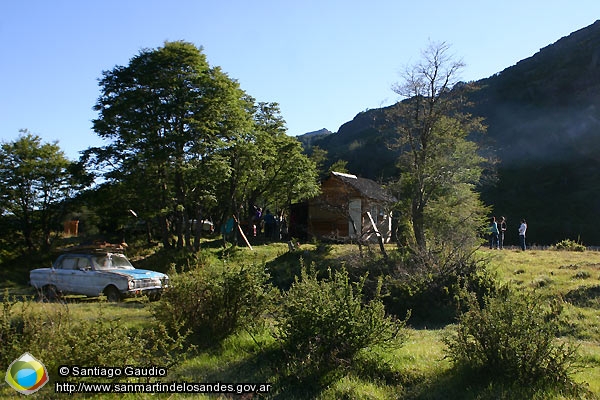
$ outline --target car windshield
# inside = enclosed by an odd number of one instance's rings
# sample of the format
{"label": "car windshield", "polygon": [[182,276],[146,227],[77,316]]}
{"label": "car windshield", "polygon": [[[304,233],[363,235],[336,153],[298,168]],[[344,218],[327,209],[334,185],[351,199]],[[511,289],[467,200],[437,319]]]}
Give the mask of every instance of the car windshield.
{"label": "car windshield", "polygon": [[127,258],[121,254],[106,254],[106,255],[94,257],[94,261],[97,269],[101,270],[112,269],[134,269],[134,268]]}

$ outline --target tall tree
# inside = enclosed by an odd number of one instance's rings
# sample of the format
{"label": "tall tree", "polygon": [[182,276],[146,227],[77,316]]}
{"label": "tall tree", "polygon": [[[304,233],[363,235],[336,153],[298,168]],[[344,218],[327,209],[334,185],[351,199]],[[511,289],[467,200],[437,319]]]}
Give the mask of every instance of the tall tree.
{"label": "tall tree", "polygon": [[473,89],[470,84],[459,83],[458,79],[463,63],[451,57],[449,45],[442,43],[430,43],[422,55],[422,60],[407,69],[401,82],[392,89],[405,99],[389,109],[387,117],[388,124],[396,130],[396,145],[401,151],[399,166],[402,172],[398,181],[402,200],[400,206],[412,230],[412,239],[420,251],[427,251],[429,242],[446,242],[450,247],[453,240],[475,240],[484,210],[473,187],[480,178],[483,159],[477,154],[477,144],[466,139],[471,132],[484,130],[481,120],[466,113],[465,91]]}
{"label": "tall tree", "polygon": [[[245,214],[252,206],[269,207],[274,211],[286,208],[292,203],[318,194],[318,175],[315,163],[303,153],[301,144],[297,139],[286,135],[285,121],[280,114],[279,105],[275,103],[260,102],[256,104],[251,100],[252,107],[250,111],[253,116],[253,130],[223,155],[230,161],[230,171],[222,188],[221,203],[233,205],[227,212],[238,214],[241,208]],[[237,215],[243,218],[249,215]]]}
{"label": "tall tree", "polygon": [[281,208],[288,206],[293,202],[302,200],[318,194],[318,177],[315,163],[303,153],[301,143],[296,139],[286,134],[285,122],[280,114],[279,104],[275,103],[266,103],[262,102],[257,104],[254,110],[254,119],[255,125],[254,132],[257,151],[257,157],[248,160],[252,165],[253,172],[247,179],[249,184],[247,198],[250,203],[255,203],[259,198],[263,200],[266,206]]}
{"label": "tall tree", "polygon": [[49,246],[51,242],[51,234],[55,226],[60,223],[60,216],[64,214],[63,202],[70,197],[76,187],[74,179],[74,164],[68,160],[60,149],[57,143],[43,143],[40,137],[24,130],[18,139],[12,142],[2,144],[0,148],[0,201],[5,214],[12,215],[16,218],[26,246],[33,251],[36,247],[36,236],[40,235],[42,246]]}
{"label": "tall tree", "polygon": [[[174,223],[178,246],[183,247],[190,217],[189,202],[191,189],[187,177],[191,160],[202,161],[228,147],[251,126],[245,96],[238,84],[218,68],[210,67],[202,50],[188,42],[166,42],[162,48],[141,51],[127,66],[117,66],[113,70],[104,72],[100,84],[102,92],[95,107],[100,116],[94,122],[94,129],[99,136],[112,142],[104,147],[87,150],[86,155],[93,164],[105,163],[111,167],[104,177],[114,180],[125,180],[135,183],[133,187],[140,190],[135,200],[145,219],[159,218],[164,244],[169,247],[170,223]],[[200,161],[197,165],[208,165]]]}

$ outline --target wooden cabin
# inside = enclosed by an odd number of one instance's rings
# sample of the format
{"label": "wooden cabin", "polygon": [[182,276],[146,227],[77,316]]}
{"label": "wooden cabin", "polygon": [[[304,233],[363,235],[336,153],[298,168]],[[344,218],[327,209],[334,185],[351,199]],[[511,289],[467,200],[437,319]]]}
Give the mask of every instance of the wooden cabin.
{"label": "wooden cabin", "polygon": [[349,241],[359,239],[376,241],[376,230],[372,228],[374,223],[385,243],[391,241],[392,223],[390,207],[395,201],[394,197],[373,180],[358,177],[354,175],[336,172],[332,172],[328,178],[322,182],[320,195],[306,202],[306,210],[302,210],[297,206],[296,222],[301,224],[306,230],[307,236],[338,241]]}

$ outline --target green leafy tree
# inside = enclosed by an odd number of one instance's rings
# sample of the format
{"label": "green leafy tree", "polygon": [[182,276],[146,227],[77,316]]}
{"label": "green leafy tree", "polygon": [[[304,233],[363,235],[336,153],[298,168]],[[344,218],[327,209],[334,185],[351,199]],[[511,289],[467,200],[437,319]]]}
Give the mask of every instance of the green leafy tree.
{"label": "green leafy tree", "polygon": [[[237,83],[216,67],[210,67],[202,50],[188,42],[166,42],[162,48],[141,51],[127,66],[117,66],[113,70],[104,72],[100,84],[102,91],[95,108],[99,113],[98,119],[94,120],[94,129],[99,136],[110,141],[105,147],[87,150],[87,161],[98,166],[106,166],[105,179],[130,183],[124,187],[134,193],[132,201],[140,211],[139,215],[147,220],[156,219],[160,221],[163,243],[168,247],[172,224],[177,236],[177,247],[183,247],[189,226],[192,199],[199,201],[203,199],[191,193],[203,179],[195,179],[190,186],[190,175],[197,177],[204,173],[212,179],[218,179],[212,174],[224,168],[214,168],[215,159],[224,163],[223,159],[213,157],[236,142],[237,138],[251,127],[245,95]],[[120,207],[131,207],[128,203]]]}
{"label": "green leafy tree", "polygon": [[17,140],[2,144],[0,148],[0,201],[5,215],[13,216],[18,222],[18,228],[28,249],[33,250],[37,248],[38,238],[43,246],[50,246],[53,228],[61,222],[60,217],[65,214],[64,201],[70,197],[77,188],[76,177],[76,165],[67,159],[57,143],[43,143],[40,137],[24,130]]}
{"label": "green leafy tree", "polygon": [[89,164],[109,168],[103,172],[109,184],[118,184],[123,193],[118,203],[122,216],[130,209],[146,221],[159,220],[164,246],[170,246],[171,235],[175,233],[178,247],[199,248],[200,224],[195,225],[197,229],[194,236],[192,221],[210,216],[222,221],[251,204],[282,206],[314,194],[317,190],[315,166],[304,154],[298,141],[286,135],[285,123],[276,103],[258,103],[240,89],[238,84],[216,67],[210,67],[201,49],[184,42],[168,42],[162,48],[143,51],[126,66],[107,71],[101,81],[102,93],[96,105],[100,117],[93,122],[96,133],[111,142],[102,148],[90,149],[85,153]]}
{"label": "green leafy tree", "polygon": [[257,157],[248,161],[254,165],[252,175],[248,177],[251,185],[248,195],[249,203],[255,203],[259,199],[263,200],[266,206],[282,207],[317,194],[318,190],[316,165],[304,154],[300,142],[286,134],[285,122],[280,114],[279,105],[275,103],[259,103],[255,108],[254,114],[255,128],[255,141],[257,149]]}
{"label": "green leafy tree", "polygon": [[349,173],[347,166],[348,162],[344,160],[339,160],[335,162],[334,162],[329,169],[329,173],[334,172]]}
{"label": "green leafy tree", "polygon": [[308,150],[310,159],[314,162],[321,178],[325,178],[330,172],[324,167],[327,162],[328,158],[328,151],[323,149],[318,146],[313,146]]}
{"label": "green leafy tree", "polygon": [[229,160],[229,172],[222,175],[226,177],[220,186],[219,205],[230,204],[228,208],[222,208],[224,219],[234,213],[240,219],[244,219],[253,205],[276,210],[283,210],[292,203],[318,194],[318,176],[315,163],[304,154],[300,142],[286,134],[285,122],[281,116],[278,104],[261,102],[256,104],[251,100],[252,107],[250,111],[253,116],[253,130],[224,152],[223,156]]}
{"label": "green leafy tree", "polygon": [[483,159],[478,153],[478,145],[467,138],[470,133],[485,131],[481,120],[465,112],[468,106],[465,100],[465,92],[474,88],[469,84],[459,83],[457,77],[464,64],[453,59],[449,52],[449,46],[444,43],[431,43],[424,52],[422,60],[406,70],[402,82],[394,86],[394,91],[406,99],[390,108],[387,117],[388,125],[395,130],[397,139],[394,144],[401,152],[398,162],[401,174],[396,184],[400,194],[399,208],[406,220],[405,225],[412,231],[408,238],[420,252],[426,253],[433,244],[454,248],[475,244],[485,210],[475,191],[475,186],[481,176]]}

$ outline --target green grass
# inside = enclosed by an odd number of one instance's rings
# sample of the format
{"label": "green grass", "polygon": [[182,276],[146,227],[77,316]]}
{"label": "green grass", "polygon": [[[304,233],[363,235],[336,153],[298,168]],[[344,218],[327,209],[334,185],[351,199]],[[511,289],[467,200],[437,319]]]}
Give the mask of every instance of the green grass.
{"label": "green grass", "polygon": [[543,298],[559,297],[564,301],[565,311],[565,334],[576,339],[587,340],[597,343],[600,347],[600,252],[592,251],[580,252],[551,251],[485,251],[484,256],[489,256],[490,268],[496,271],[500,280],[508,283],[519,290],[527,290],[538,294]]}
{"label": "green grass", "polygon": [[[445,348],[442,339],[453,327],[409,329],[409,336],[403,347],[394,351],[370,350],[360,355],[361,363],[350,367],[327,387],[299,387],[292,382],[281,378],[281,355],[267,329],[254,335],[244,332],[233,335],[217,347],[197,352],[191,350],[182,355],[180,363],[169,370],[168,381],[182,381],[204,383],[268,383],[272,385],[270,395],[263,398],[292,399],[314,398],[319,399],[425,399],[550,398],[563,399],[562,395],[551,391],[531,394],[525,390],[487,382],[474,382],[460,372],[454,370],[449,360],[445,359]],[[579,371],[573,376],[577,382],[587,382],[591,395],[600,397],[600,280],[600,252],[534,251],[493,251],[485,249],[477,254],[488,260],[489,266],[497,275],[499,280],[519,290],[533,291],[543,298],[560,297],[564,302],[564,314],[561,340],[573,341],[579,345]],[[201,255],[191,256],[170,251],[142,254],[134,261],[139,268],[175,260],[179,266],[198,260],[226,260],[232,263],[263,263],[268,267],[287,265],[285,280],[293,276],[300,255],[309,261],[324,263],[337,263],[340,257],[348,257],[348,252],[357,250],[356,246],[336,246],[321,254],[315,245],[305,245],[296,254],[287,253],[287,244],[257,245],[253,251],[246,248],[227,248],[206,246]],[[73,299],[66,305],[59,304],[33,303],[41,310],[51,307],[67,307],[76,318],[93,319],[102,316],[117,319],[128,326],[149,326],[153,323],[151,303],[135,300],[114,304],[95,300]],[[91,397],[112,399],[189,398],[227,398],[226,396],[170,395],[132,395],[122,396],[114,394]],[[0,398],[16,398],[20,396],[5,385],[0,385]],[[31,398],[55,398],[54,389],[48,386]],[[26,295],[27,288],[11,285],[11,289]],[[3,372],[8,366],[0,366]]]}
{"label": "green grass", "polygon": [[589,390],[600,397],[600,335],[600,252],[594,251],[579,252],[571,251],[486,251],[481,253],[489,258],[491,268],[497,271],[500,280],[509,283],[518,289],[532,291],[545,298],[558,297],[564,300],[564,315],[562,320],[563,332],[563,339],[573,341],[579,345],[580,363],[579,371],[575,376],[576,381],[589,383]]}

